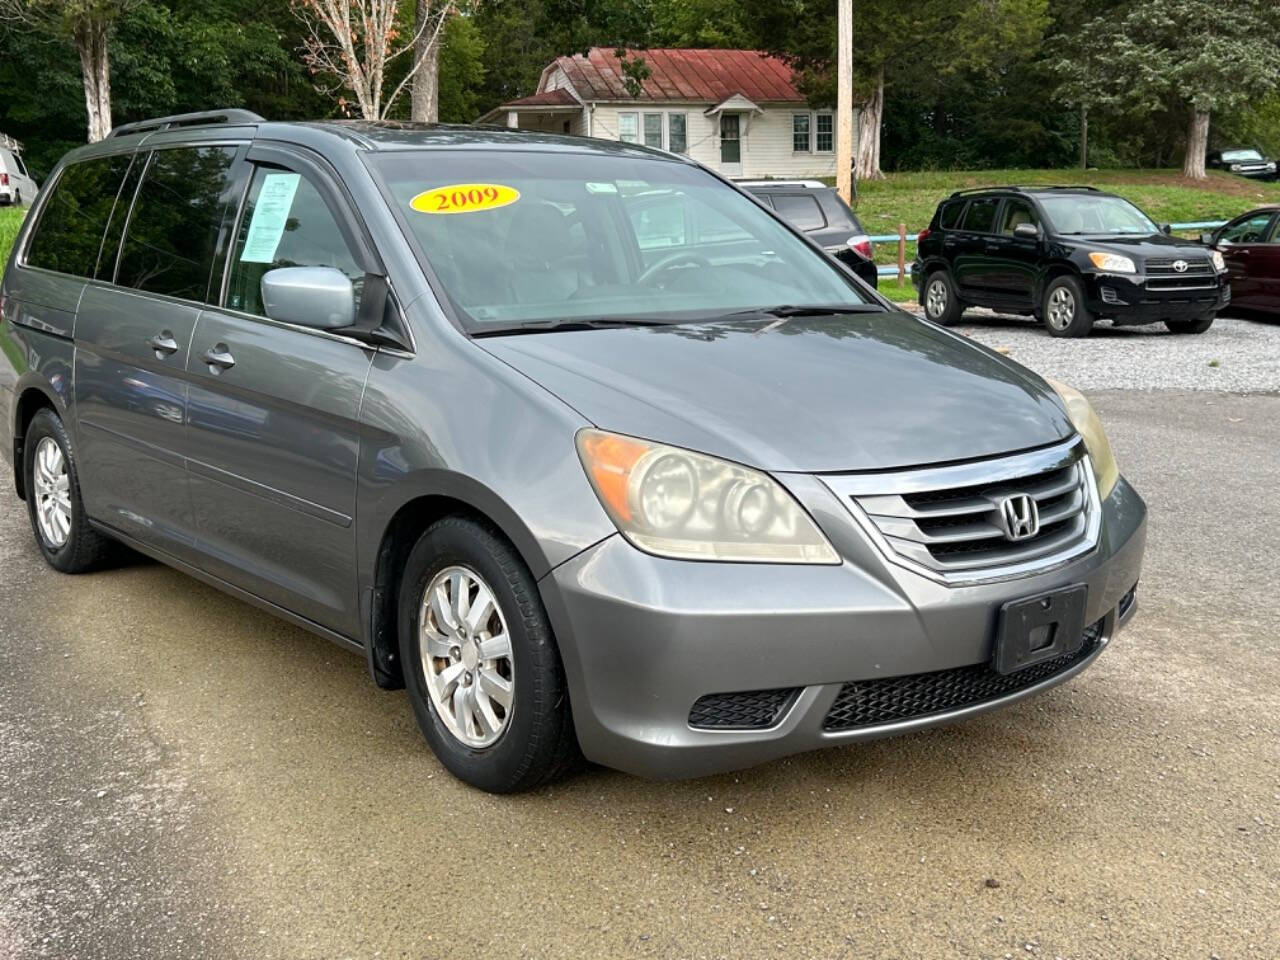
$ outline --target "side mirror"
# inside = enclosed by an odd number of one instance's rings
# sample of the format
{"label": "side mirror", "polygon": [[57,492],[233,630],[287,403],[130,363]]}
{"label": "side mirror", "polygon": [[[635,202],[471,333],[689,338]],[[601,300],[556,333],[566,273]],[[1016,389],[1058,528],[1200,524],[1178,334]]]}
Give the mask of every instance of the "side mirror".
{"label": "side mirror", "polygon": [[1200,243],[1207,246],[1214,246],[1214,236],[1212,232],[1206,231],[1200,234]]}
{"label": "side mirror", "polygon": [[261,295],[266,315],[271,319],[317,329],[329,330],[352,326],[356,318],[354,285],[341,271],[331,267],[285,267],[268,271],[261,279]]}
{"label": "side mirror", "polygon": [[1018,238],[1029,239],[1039,239],[1040,235],[1039,227],[1035,224],[1031,223],[1019,223],[1014,228],[1013,235]]}
{"label": "side mirror", "polygon": [[1168,235],[1172,235],[1172,229],[1171,224],[1165,223],[1160,225],[1160,229],[1163,234]]}

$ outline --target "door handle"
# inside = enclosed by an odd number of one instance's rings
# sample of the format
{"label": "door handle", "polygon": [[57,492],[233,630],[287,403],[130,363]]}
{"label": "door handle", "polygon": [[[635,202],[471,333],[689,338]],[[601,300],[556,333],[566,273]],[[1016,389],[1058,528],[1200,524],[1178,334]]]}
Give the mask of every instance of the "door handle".
{"label": "door handle", "polygon": [[234,366],[235,360],[225,343],[218,343],[203,354],[203,360],[210,367],[210,372],[216,374]]}
{"label": "door handle", "polygon": [[177,352],[179,347],[170,330],[165,330],[160,333],[147,339],[147,343],[155,353],[158,360]]}

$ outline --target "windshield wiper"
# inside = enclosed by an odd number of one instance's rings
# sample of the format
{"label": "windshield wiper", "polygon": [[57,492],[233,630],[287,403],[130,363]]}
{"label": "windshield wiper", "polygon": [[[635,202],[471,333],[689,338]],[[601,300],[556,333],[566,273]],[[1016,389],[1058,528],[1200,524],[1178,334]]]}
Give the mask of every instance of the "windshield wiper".
{"label": "windshield wiper", "polygon": [[794,305],[788,304],[769,307],[754,308],[732,312],[712,319],[716,321],[748,317],[771,317],[779,319],[786,319],[797,317],[850,315],[888,312],[884,306],[874,303],[839,305]]}
{"label": "windshield wiper", "polygon": [[472,337],[484,337],[501,335],[590,330],[607,328],[667,326],[680,321],[658,319],[650,317],[606,317],[597,318],[533,321],[497,326],[485,326],[472,331]]}

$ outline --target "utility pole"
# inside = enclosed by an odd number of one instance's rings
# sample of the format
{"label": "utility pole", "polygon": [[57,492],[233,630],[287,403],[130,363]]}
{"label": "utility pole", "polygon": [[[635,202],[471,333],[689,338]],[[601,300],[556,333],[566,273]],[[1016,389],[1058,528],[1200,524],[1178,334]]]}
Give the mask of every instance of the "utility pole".
{"label": "utility pole", "polygon": [[852,24],[853,0],[838,0],[838,23],[837,52],[838,70],[836,163],[837,167],[837,192],[846,203],[852,203],[853,125],[852,57],[853,28]]}

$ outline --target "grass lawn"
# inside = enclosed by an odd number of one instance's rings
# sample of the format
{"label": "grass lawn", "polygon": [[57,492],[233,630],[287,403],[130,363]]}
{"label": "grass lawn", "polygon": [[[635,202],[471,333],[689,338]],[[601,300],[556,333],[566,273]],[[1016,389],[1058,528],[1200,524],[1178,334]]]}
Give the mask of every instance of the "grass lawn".
{"label": "grass lawn", "polygon": [[10,250],[15,240],[25,214],[25,209],[16,207],[2,207],[0,211],[0,271],[7,262]]}

